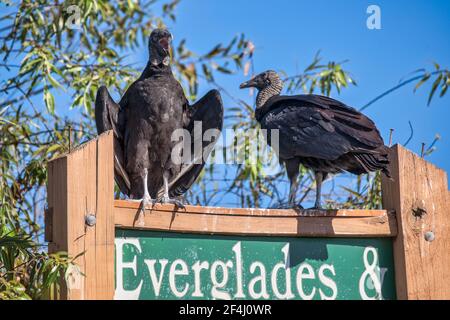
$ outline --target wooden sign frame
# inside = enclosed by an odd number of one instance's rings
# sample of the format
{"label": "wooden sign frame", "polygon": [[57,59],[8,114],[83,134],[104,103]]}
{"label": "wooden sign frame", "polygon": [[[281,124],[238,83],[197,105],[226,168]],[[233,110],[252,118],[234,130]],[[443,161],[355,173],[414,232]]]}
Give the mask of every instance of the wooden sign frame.
{"label": "wooden sign frame", "polygon": [[187,206],[185,210],[176,211],[172,205],[157,205],[144,215],[137,214],[139,203],[134,201],[114,200],[113,136],[111,131],[79,147],[70,153],[48,162],[48,208],[45,219],[46,227],[45,233],[50,252],[66,251],[71,257],[76,257],[76,267],[70,269],[58,295],[62,299],[114,299],[114,250],[115,228],[154,230],[169,232],[258,236],[321,237],[346,237],[363,238],[393,237],[393,244],[397,299],[450,299],[450,208],[450,196],[446,173],[418,156],[398,145],[391,148],[391,164],[392,180],[383,177],[382,185],[384,210],[328,210],[310,211],[222,208]]}

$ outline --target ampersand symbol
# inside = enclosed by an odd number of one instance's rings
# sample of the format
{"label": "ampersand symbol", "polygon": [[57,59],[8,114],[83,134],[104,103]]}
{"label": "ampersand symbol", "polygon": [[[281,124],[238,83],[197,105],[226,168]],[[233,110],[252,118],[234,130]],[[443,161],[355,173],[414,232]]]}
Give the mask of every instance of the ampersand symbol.
{"label": "ampersand symbol", "polygon": [[[359,281],[359,286],[360,294],[363,300],[375,300],[382,299],[381,286],[380,275],[376,271],[378,268],[378,255],[376,249],[372,247],[367,247],[364,252],[364,263],[365,271],[363,272]],[[376,292],[376,295],[372,297],[368,296],[366,292],[366,288],[365,284],[369,277],[371,281]],[[369,253],[373,254],[372,255],[372,261],[373,262],[369,263]]]}

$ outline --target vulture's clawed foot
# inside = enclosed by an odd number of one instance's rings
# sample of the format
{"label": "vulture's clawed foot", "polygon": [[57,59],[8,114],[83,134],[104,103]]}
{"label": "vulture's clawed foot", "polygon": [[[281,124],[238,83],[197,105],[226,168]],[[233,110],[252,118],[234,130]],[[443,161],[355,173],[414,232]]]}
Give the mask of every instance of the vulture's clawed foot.
{"label": "vulture's clawed foot", "polygon": [[140,203],[139,211],[141,214],[145,214],[145,212],[146,208],[150,205],[152,205],[152,207],[156,204],[156,200],[153,199],[149,196],[144,196]]}
{"label": "vulture's clawed foot", "polygon": [[160,198],[158,202],[162,203],[163,204],[172,204],[176,206],[178,208],[185,209],[185,205],[184,205],[183,201],[182,201],[178,199],[172,198],[166,196],[162,196],[164,197]]}
{"label": "vulture's clawed foot", "polygon": [[303,206],[300,204],[291,204],[290,207],[290,209],[295,211],[298,214],[302,214],[302,211],[305,210]]}
{"label": "vulture's clawed foot", "polygon": [[283,209],[290,210],[288,209],[297,210],[304,210],[304,208],[303,206],[299,204],[282,203],[277,206],[273,208],[276,209]]}
{"label": "vulture's clawed foot", "polygon": [[304,210],[304,207],[300,204],[294,204],[294,205],[290,207],[294,210]]}

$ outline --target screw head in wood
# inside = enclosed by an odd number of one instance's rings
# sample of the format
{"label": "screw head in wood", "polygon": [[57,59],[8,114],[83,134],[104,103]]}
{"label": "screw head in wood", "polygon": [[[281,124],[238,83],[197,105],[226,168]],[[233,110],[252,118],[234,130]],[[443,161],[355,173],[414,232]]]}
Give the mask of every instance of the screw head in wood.
{"label": "screw head in wood", "polygon": [[95,225],[96,223],[96,219],[95,215],[91,214],[87,214],[89,215],[86,215],[85,220],[86,225],[91,226],[91,227]]}
{"label": "screw head in wood", "polygon": [[427,232],[426,232],[424,236],[426,241],[431,242],[435,240],[435,236],[433,232],[431,231]]}

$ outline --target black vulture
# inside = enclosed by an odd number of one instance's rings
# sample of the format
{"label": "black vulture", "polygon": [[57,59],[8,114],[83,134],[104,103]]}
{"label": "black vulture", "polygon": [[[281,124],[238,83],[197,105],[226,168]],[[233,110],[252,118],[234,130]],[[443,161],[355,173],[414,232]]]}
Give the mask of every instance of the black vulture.
{"label": "black vulture", "polygon": [[269,70],[258,75],[249,81],[241,84],[240,89],[253,87],[258,89],[255,116],[262,129],[268,129],[268,144],[271,140],[270,131],[278,128],[279,139],[278,154],[280,162],[285,164],[290,183],[289,202],[290,207],[302,207],[294,203],[297,189],[300,164],[314,171],[316,182],[316,199],[314,209],[321,209],[321,185],[328,175],[344,171],[357,175],[380,170],[390,178],[388,167],[389,162],[388,149],[385,145],[381,136],[373,121],[358,111],[334,99],[325,96],[310,94],[287,96],[280,95],[283,87],[283,82],[275,71]]}
{"label": "black vulture", "polygon": [[[199,175],[217,139],[223,124],[223,106],[220,94],[217,90],[212,90],[191,107],[186,98],[181,85],[175,78],[170,67],[170,51],[172,36],[166,29],[156,29],[150,34],[149,45],[150,57],[147,65],[140,78],[127,89],[119,104],[115,103],[104,86],[98,89],[95,105],[95,114],[97,129],[99,134],[107,130],[114,130],[115,178],[121,192],[133,199],[142,199],[141,211],[145,210],[146,204],[153,204],[157,201],[164,203],[171,203],[183,208],[183,204],[178,198],[188,190]],[[172,135],[176,130],[184,130],[190,135],[189,139],[173,140]],[[190,161],[174,161],[174,155],[183,156]],[[208,141],[203,141],[203,135],[208,129],[210,133]],[[195,138],[202,148],[193,148]],[[178,141],[182,143],[183,148],[176,152],[180,145]],[[191,157],[186,157],[189,150]],[[197,135],[193,134],[197,130]]]}

